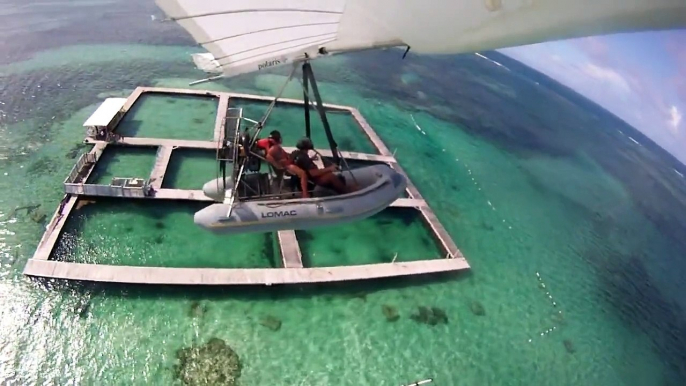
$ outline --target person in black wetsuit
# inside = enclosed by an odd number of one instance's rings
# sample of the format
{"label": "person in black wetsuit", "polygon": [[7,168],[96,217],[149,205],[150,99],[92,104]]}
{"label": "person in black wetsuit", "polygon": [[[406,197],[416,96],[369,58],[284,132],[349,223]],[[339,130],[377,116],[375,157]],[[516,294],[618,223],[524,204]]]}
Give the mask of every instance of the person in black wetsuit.
{"label": "person in black wetsuit", "polygon": [[323,169],[319,169],[317,165],[313,161],[308,154],[308,150],[313,150],[314,146],[309,138],[306,137],[299,140],[296,145],[296,150],[290,155],[295,165],[304,170],[312,182],[323,187],[331,188],[340,194],[348,193],[357,190],[352,186],[347,186],[342,179],[334,173],[339,168],[335,165],[331,165]]}

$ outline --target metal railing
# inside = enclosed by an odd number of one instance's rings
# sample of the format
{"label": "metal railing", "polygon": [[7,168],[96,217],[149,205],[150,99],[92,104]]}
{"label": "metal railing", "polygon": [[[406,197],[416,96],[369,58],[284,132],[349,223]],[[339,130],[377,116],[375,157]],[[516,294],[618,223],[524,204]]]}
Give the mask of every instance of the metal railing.
{"label": "metal railing", "polygon": [[86,153],[81,155],[74,166],[71,170],[67,178],[64,182],[66,184],[70,183],[74,183],[77,179],[82,170],[86,163],[94,163],[97,161],[97,157],[95,153]]}
{"label": "metal railing", "polygon": [[140,198],[146,197],[146,186],[138,187],[129,187],[110,185],[72,183],[65,183],[65,193],[79,195],[117,197]]}

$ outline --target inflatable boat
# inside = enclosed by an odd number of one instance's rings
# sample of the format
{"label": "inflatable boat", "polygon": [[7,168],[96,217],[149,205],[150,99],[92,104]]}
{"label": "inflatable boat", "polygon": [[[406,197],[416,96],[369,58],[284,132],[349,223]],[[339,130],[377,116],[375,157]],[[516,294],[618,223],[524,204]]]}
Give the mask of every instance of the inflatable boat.
{"label": "inflatable boat", "polygon": [[[288,229],[304,230],[324,226],[335,225],[360,220],[378,213],[393,203],[406,188],[407,182],[405,177],[387,165],[379,164],[335,173],[348,181],[355,181],[360,189],[350,193],[340,194],[320,186],[313,187],[311,198],[287,198],[289,194],[282,194],[276,198],[262,197],[252,200],[248,199],[229,203],[215,203],[195,213],[194,220],[195,224],[214,233],[221,234],[230,234],[262,232],[270,232]],[[223,189],[231,190],[233,186],[229,178],[223,182],[219,179],[206,183],[203,189],[206,195],[216,200],[224,200]],[[292,194],[297,194],[297,184],[294,180],[291,184],[293,190]],[[258,172],[253,179],[260,180]],[[246,176],[246,182],[252,178]]]}

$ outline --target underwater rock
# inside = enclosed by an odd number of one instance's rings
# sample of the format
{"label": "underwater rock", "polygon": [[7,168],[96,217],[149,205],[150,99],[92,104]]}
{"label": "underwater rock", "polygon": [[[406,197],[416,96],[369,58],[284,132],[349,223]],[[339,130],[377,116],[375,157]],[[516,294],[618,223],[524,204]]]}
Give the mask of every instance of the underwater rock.
{"label": "underwater rock", "polygon": [[472,301],[470,305],[470,308],[472,313],[477,316],[484,316],[485,314],[485,309],[483,305],[478,301]]}
{"label": "underwater rock", "polygon": [[207,311],[207,306],[203,305],[199,302],[194,300],[191,304],[190,308],[189,313],[188,313],[190,317],[202,317]]}
{"label": "underwater rock", "polygon": [[268,328],[273,331],[277,331],[281,328],[282,322],[278,319],[270,315],[268,315],[260,320],[260,324]]}
{"label": "underwater rock", "polygon": [[577,351],[576,350],[572,341],[568,339],[566,339],[562,341],[566,350],[569,354],[573,354]]}
{"label": "underwater rock", "polygon": [[211,338],[204,346],[193,346],[179,349],[176,354],[180,364],[174,365],[174,376],[185,385],[218,385],[233,386],[237,385],[237,381],[241,374],[241,364],[239,356],[223,340],[216,338]]}
{"label": "underwater rock", "polygon": [[398,321],[400,317],[398,313],[396,308],[385,304],[383,305],[382,306],[382,311],[388,322],[393,322]]}
{"label": "underwater rock", "polygon": [[448,319],[446,314],[443,310],[436,307],[429,308],[422,306],[418,306],[418,314],[413,314],[409,317],[416,322],[431,325],[429,326],[434,326],[440,323],[444,324],[448,324]]}
{"label": "underwater rock", "polygon": [[161,221],[157,221],[156,223],[155,221],[155,228],[159,229],[163,229],[165,228],[165,224]]}
{"label": "underwater rock", "polygon": [[154,243],[157,244],[162,244],[164,240],[164,235],[157,235],[153,240]]}

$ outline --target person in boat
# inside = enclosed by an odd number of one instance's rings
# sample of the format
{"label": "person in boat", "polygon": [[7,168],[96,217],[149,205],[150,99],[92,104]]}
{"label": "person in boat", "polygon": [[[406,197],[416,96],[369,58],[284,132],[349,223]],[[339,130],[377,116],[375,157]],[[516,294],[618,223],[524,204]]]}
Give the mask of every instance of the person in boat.
{"label": "person in boat", "polygon": [[306,172],[309,179],[317,185],[332,189],[340,194],[349,193],[358,189],[354,184],[347,185],[341,175],[340,176],[333,173],[339,169],[336,165],[331,165],[322,169],[317,166],[309,155],[309,151],[314,149],[313,142],[306,137],[299,140],[296,145],[296,150],[291,155],[292,160],[298,167]]}
{"label": "person in boat", "polygon": [[264,150],[266,154],[270,148],[274,145],[281,143],[281,133],[277,130],[273,130],[267,138],[263,138],[256,141],[255,145],[260,149]]}
{"label": "person in boat", "polygon": [[282,147],[282,138],[280,132],[277,130],[271,131],[268,137],[256,141],[256,146],[265,151],[266,155],[265,157],[267,161],[279,171],[286,171],[299,177],[302,191],[302,198],[309,198],[309,193],[307,187],[307,174],[303,169],[294,164],[289,155]]}

